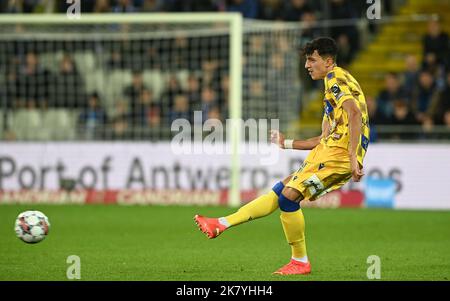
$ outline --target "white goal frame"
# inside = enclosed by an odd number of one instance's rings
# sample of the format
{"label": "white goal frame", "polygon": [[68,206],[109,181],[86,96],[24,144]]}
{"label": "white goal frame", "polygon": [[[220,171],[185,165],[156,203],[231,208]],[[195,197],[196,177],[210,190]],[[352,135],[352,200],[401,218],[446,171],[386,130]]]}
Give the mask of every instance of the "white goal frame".
{"label": "white goal frame", "polygon": [[232,124],[232,130],[230,134],[230,146],[232,150],[231,161],[231,178],[228,202],[229,206],[236,207],[240,205],[240,159],[239,148],[241,140],[240,123],[242,112],[242,75],[243,19],[241,14],[237,13],[155,13],[121,14],[110,13],[102,14],[88,14],[82,13],[79,19],[74,19],[70,18],[65,14],[43,14],[37,15],[15,14],[3,14],[0,18],[0,25],[5,24],[91,24],[132,23],[149,24],[160,23],[172,24],[189,23],[202,24],[221,22],[229,24],[230,36],[230,62],[229,60],[230,80],[229,117]]}

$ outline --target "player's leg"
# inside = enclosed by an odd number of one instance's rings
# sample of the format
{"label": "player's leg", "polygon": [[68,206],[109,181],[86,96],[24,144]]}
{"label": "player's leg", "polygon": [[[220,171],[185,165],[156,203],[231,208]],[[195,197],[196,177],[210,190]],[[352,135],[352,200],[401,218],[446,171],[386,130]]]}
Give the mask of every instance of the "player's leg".
{"label": "player's leg", "polygon": [[201,231],[205,233],[210,238],[215,238],[228,228],[252,220],[266,216],[275,211],[278,207],[278,199],[285,186],[290,180],[291,176],[288,177],[274,185],[272,189],[267,193],[259,197],[243,206],[236,212],[227,216],[218,218],[209,218],[198,215],[195,216],[194,219]]}
{"label": "player's leg", "polygon": [[228,227],[229,226],[233,226],[255,219],[266,216],[274,212],[278,207],[278,200],[280,195],[286,184],[292,178],[289,175],[288,177],[274,185],[270,191],[266,194],[262,195],[254,200],[248,203],[242,207],[236,212],[223,218]]}
{"label": "player's leg", "polygon": [[283,275],[290,274],[308,274],[311,270],[311,266],[308,260],[306,249],[305,232],[305,220],[300,206],[300,202],[304,197],[300,191],[294,188],[285,186],[279,198],[279,206],[281,211],[280,218],[287,241],[291,247],[291,261],[286,265],[285,265],[274,273]]}
{"label": "player's leg", "polygon": [[[310,272],[311,268],[306,252],[305,233],[305,224],[303,214],[301,209],[299,203],[303,198],[313,201],[319,197],[344,185],[351,177],[350,167],[348,161],[335,161],[336,156],[317,157],[317,162],[306,162],[298,172],[294,174],[291,180],[286,185],[279,199],[279,205],[281,212],[281,219],[286,238],[288,242],[291,246],[292,256],[291,262],[277,271],[276,274],[306,274]],[[326,160],[326,158],[332,158],[333,160]]]}

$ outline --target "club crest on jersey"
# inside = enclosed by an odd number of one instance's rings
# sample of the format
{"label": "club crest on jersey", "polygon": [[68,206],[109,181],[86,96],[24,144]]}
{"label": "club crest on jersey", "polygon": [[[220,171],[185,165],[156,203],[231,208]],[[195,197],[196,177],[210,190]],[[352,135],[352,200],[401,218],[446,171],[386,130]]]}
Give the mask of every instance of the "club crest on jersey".
{"label": "club crest on jersey", "polygon": [[339,100],[343,95],[343,94],[337,83],[333,85],[330,90],[331,90],[331,91],[336,98],[336,100]]}

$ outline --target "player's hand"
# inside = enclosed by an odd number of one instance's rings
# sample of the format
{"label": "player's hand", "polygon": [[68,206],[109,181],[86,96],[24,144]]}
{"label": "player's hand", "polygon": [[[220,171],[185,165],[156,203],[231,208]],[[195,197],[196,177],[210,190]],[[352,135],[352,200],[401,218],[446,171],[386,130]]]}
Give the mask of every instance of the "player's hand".
{"label": "player's hand", "polygon": [[281,148],[284,149],[284,145],[285,137],[282,133],[277,130],[272,130],[270,131],[271,135],[271,143],[273,143],[277,145]]}
{"label": "player's hand", "polygon": [[364,176],[364,173],[356,157],[352,158],[351,159],[351,164],[352,180],[355,182],[360,182],[362,177]]}

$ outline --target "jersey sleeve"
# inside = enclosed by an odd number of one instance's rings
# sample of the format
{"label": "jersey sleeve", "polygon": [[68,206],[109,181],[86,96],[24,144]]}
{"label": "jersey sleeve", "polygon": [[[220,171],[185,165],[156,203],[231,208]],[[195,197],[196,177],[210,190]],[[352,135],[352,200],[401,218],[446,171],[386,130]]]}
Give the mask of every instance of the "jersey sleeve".
{"label": "jersey sleeve", "polygon": [[336,107],[341,107],[342,103],[349,99],[353,98],[350,88],[345,77],[334,71],[330,71],[326,76],[325,83],[325,87],[328,93],[332,97],[333,101],[336,105]]}

